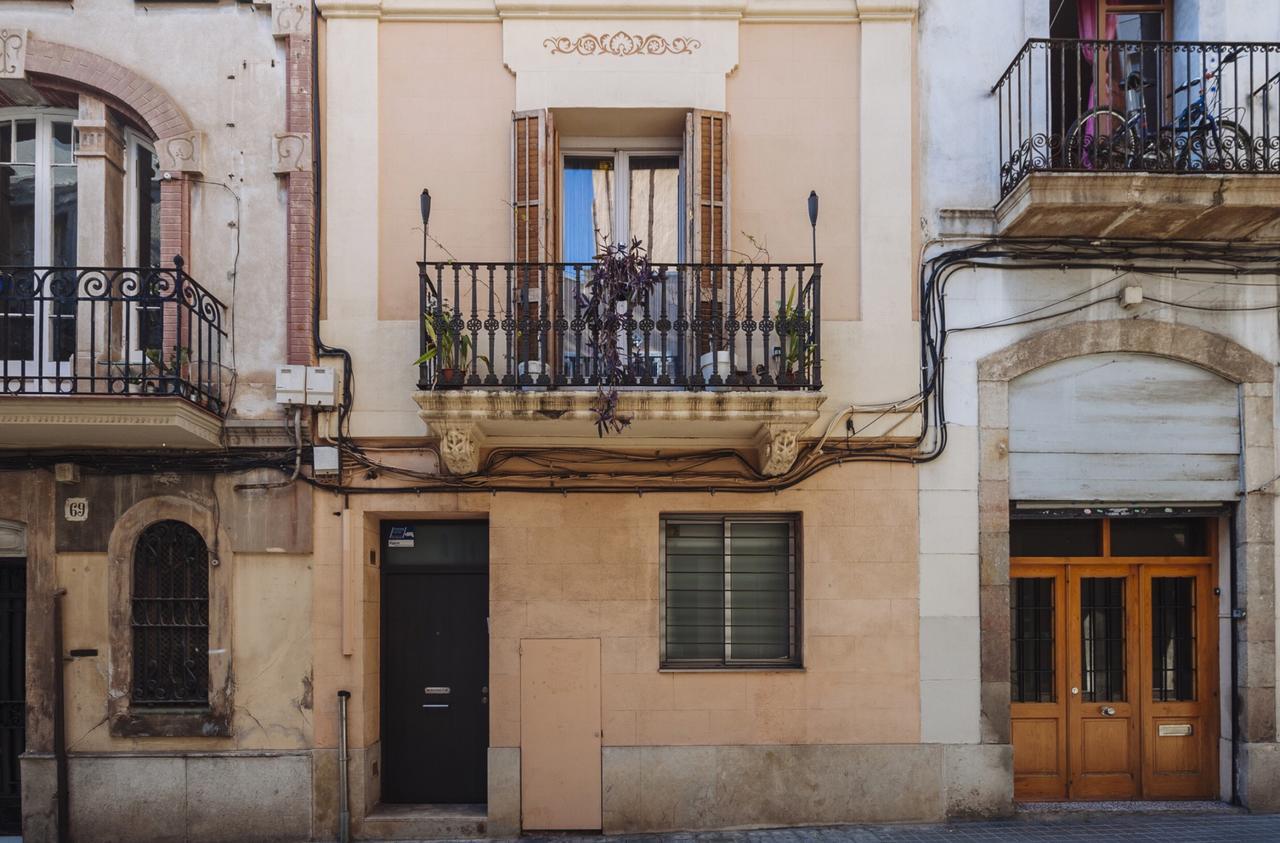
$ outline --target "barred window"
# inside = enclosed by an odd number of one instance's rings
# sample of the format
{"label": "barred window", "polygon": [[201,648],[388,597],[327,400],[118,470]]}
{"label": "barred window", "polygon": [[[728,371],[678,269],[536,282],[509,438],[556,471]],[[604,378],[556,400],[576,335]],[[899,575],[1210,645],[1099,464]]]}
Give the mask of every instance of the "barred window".
{"label": "barred window", "polygon": [[792,517],[746,517],[671,517],[663,520],[662,664],[671,667],[799,666],[798,521]]}
{"label": "barred window", "polygon": [[168,519],[147,527],[138,538],[133,561],[132,621],[133,653],[132,700],[134,706],[201,708],[208,706],[209,576],[209,554],[201,534],[188,524]]}

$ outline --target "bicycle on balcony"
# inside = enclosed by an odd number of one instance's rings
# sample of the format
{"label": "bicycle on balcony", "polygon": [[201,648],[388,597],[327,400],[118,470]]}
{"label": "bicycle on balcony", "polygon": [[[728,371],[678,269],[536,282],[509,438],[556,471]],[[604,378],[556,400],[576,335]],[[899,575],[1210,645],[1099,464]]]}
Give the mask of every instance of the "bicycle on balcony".
{"label": "bicycle on balcony", "polygon": [[[1257,169],[1251,136],[1239,123],[1244,108],[1222,108],[1219,80],[1224,69],[1239,59],[1243,50],[1234,47],[1219,60],[1216,68],[1205,68],[1201,76],[1178,85],[1165,98],[1175,107],[1180,96],[1188,102],[1174,118],[1162,123],[1151,116],[1160,106],[1153,107],[1151,93],[1160,89],[1163,73],[1151,74],[1138,48],[1127,48],[1123,54],[1124,69],[1119,87],[1124,93],[1124,113],[1107,103],[1090,109],[1073,123],[1067,134],[1066,152],[1068,168],[1079,170],[1117,170],[1165,172],[1239,172]],[[1199,95],[1192,101],[1192,92],[1199,88]]]}

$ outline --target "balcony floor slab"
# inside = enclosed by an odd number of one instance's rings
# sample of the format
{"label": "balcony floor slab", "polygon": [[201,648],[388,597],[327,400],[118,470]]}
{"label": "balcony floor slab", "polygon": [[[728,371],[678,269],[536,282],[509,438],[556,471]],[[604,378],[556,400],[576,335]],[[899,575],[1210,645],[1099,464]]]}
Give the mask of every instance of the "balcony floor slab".
{"label": "balcony floor slab", "polygon": [[80,396],[72,394],[51,396],[0,396],[0,448],[157,448],[208,449],[221,447],[222,419],[182,398],[167,396],[128,397]]}
{"label": "balcony floor slab", "polygon": [[1006,237],[1078,237],[1120,239],[1175,239],[1201,241],[1265,240],[1280,237],[1280,224],[1277,220],[1275,197],[1280,194],[1280,173],[1190,174],[1035,172],[1026,177],[995,208],[997,234]]}

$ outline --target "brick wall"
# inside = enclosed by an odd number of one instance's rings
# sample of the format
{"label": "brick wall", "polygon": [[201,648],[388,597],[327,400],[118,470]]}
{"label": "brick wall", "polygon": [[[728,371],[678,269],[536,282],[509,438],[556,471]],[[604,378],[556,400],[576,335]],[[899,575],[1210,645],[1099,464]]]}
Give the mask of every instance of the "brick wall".
{"label": "brick wall", "polygon": [[[287,359],[290,364],[309,364],[314,362],[313,324],[314,306],[313,286],[315,282],[313,252],[315,227],[314,214],[314,171],[294,171],[287,176],[287,320]],[[310,35],[289,35],[287,43],[287,57],[286,127],[289,132],[310,133],[312,128],[312,82],[311,69],[313,41]]]}

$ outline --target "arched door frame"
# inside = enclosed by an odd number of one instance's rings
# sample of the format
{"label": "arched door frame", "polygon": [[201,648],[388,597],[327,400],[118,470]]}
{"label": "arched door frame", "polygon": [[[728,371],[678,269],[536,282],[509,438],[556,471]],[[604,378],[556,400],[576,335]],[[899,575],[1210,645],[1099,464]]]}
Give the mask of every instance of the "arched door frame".
{"label": "arched door frame", "polygon": [[[981,740],[985,743],[1010,745],[1009,530],[1009,383],[1019,376],[1061,360],[1093,354],[1134,353],[1165,357],[1202,368],[1240,385],[1244,489],[1236,504],[1237,534],[1234,538],[1238,585],[1235,605],[1246,612],[1236,631],[1243,642],[1275,642],[1274,463],[1274,367],[1262,357],[1227,338],[1191,326],[1143,320],[1081,321],[1037,333],[980,359],[978,365],[979,432],[979,497]],[[1239,729],[1240,754],[1234,780],[1240,783],[1239,798],[1253,810],[1280,810],[1280,794],[1266,784],[1280,774],[1280,748],[1276,744],[1275,646],[1242,647],[1236,678],[1240,698]]]}

